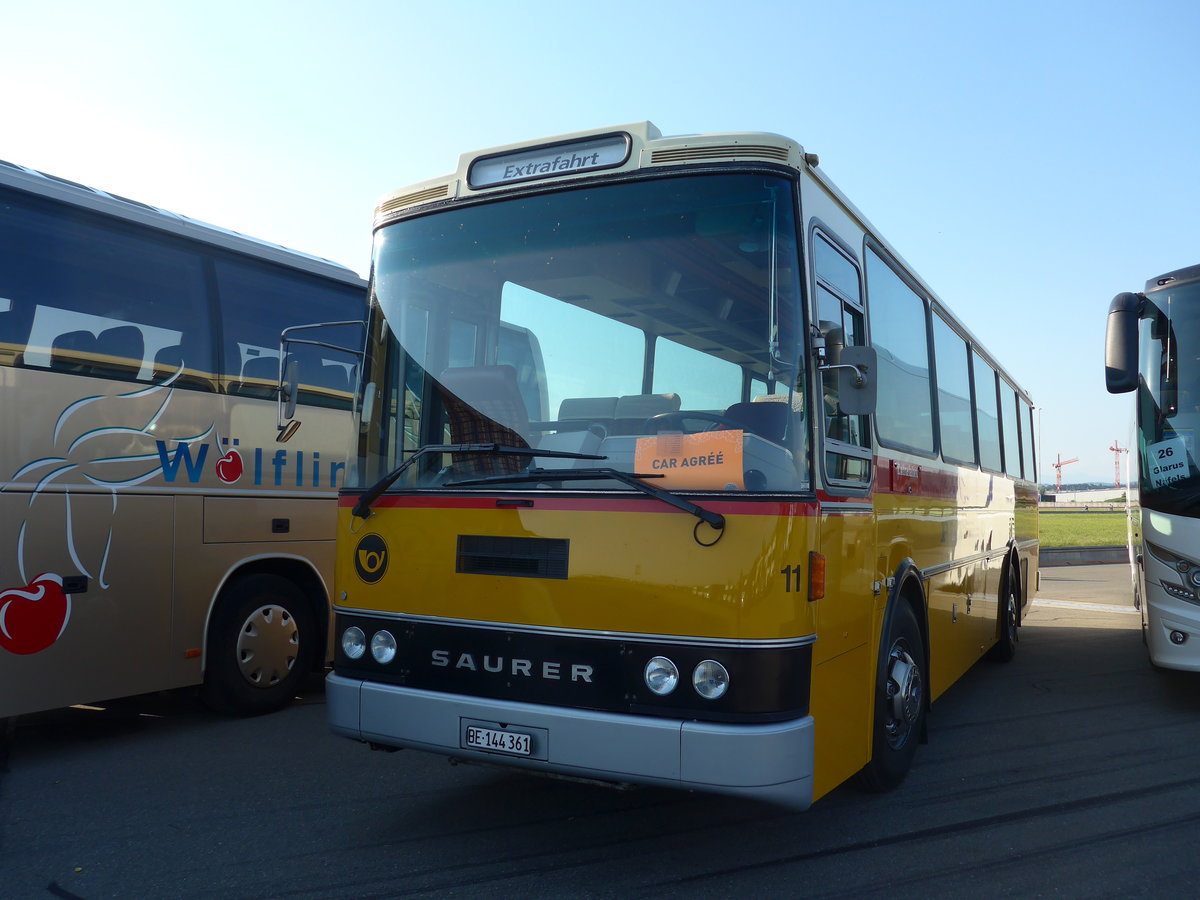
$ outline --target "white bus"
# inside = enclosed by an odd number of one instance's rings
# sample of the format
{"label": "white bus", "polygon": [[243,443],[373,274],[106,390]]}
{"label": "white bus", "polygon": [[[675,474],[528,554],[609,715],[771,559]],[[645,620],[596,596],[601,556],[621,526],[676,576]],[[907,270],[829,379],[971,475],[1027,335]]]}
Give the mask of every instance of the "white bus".
{"label": "white bus", "polygon": [[1111,393],[1136,392],[1129,495],[1131,560],[1133,567],[1135,602],[1141,610],[1143,631],[1152,664],[1167,668],[1200,671],[1200,467],[1197,463],[1197,433],[1200,427],[1200,316],[1200,264],[1150,279],[1142,293],[1118,293],[1109,309],[1106,349],[1106,382]]}
{"label": "white bus", "polygon": [[[265,712],[289,701],[305,672],[327,658],[336,492],[344,471],[358,356],[324,347],[360,343],[367,286],[352,270],[10,163],[0,163],[0,493],[0,717],[197,684],[210,705],[228,712]],[[285,358],[305,361],[297,398],[308,426],[286,446],[278,442],[278,385]],[[300,333],[304,343],[281,343],[285,326],[336,322]]]}

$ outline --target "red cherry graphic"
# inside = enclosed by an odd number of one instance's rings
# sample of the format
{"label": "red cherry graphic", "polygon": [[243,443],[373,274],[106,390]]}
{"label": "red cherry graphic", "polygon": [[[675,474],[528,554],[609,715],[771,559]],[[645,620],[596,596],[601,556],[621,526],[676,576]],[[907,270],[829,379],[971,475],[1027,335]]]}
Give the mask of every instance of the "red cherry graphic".
{"label": "red cherry graphic", "polygon": [[64,631],[70,615],[71,605],[69,596],[64,593],[61,576],[47,573],[38,576],[27,587],[10,589],[0,592],[0,648],[19,655],[27,655],[39,652],[52,645]]}
{"label": "red cherry graphic", "polygon": [[240,454],[235,450],[231,449],[217,461],[215,468],[217,476],[225,483],[230,484],[239,480],[243,473],[244,466]]}

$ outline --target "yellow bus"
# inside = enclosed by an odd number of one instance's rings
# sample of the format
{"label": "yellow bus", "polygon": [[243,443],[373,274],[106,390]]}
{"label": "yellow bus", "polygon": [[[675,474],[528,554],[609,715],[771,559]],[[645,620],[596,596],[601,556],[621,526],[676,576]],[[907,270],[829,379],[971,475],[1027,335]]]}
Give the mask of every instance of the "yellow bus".
{"label": "yellow bus", "polygon": [[1037,499],[1031,400],[821,171],[816,157],[788,138],[755,133],[665,137],[648,122],[465,154],[456,172],[385,196],[377,210],[357,455],[339,501],[335,658],[326,696],[333,732],[379,747],[405,747],[568,777],[728,793],[803,808],[855,774],[875,790],[899,783],[925,733],[928,706],[983,655],[1010,658],[1038,570]]}
{"label": "yellow bus", "polygon": [[[305,672],[329,659],[336,498],[350,445],[352,388],[360,362],[367,284],[349,269],[13,164],[0,162],[0,395],[6,420],[0,438],[0,717],[198,684],[210,705],[229,712],[262,713],[289,701]],[[282,417],[277,388],[285,360],[303,362],[308,378],[294,394],[308,426],[287,448],[276,441]],[[356,344],[358,356],[331,348]],[[283,335],[285,326],[317,325]]]}

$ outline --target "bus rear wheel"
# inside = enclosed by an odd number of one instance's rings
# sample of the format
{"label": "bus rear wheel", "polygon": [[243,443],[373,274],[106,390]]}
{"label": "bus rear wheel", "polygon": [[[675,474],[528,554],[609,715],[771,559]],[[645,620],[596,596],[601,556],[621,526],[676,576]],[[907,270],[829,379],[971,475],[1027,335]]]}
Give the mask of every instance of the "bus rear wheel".
{"label": "bus rear wheel", "polygon": [[998,640],[989,650],[987,655],[990,660],[1001,662],[1007,662],[1014,658],[1018,636],[1019,612],[1019,601],[1015,568],[1009,567],[1005,582],[1005,586],[999,599],[998,610]]}
{"label": "bus rear wheel", "polygon": [[884,650],[877,678],[871,760],[859,774],[858,782],[869,790],[881,792],[891,789],[901,783],[909,770],[922,734],[927,706],[923,640],[916,617],[910,604],[902,601],[895,609],[883,646]]}
{"label": "bus rear wheel", "polygon": [[318,636],[312,611],[303,593],[290,581],[272,574],[257,574],[238,579],[225,590],[213,614],[208,634],[207,661],[201,696],[205,703],[219,712],[237,715],[255,715],[279,710],[292,699],[312,665]]}

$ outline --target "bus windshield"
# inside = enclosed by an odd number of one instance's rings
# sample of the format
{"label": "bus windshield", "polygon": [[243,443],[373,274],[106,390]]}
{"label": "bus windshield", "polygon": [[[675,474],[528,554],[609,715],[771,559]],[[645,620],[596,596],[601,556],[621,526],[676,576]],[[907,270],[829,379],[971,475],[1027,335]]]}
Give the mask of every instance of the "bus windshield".
{"label": "bus windshield", "polygon": [[1200,430],[1200,350],[1191,344],[1200,334],[1200,283],[1193,283],[1147,294],[1141,318],[1140,375],[1137,396],[1139,450],[1141,455],[1141,502],[1144,507],[1160,511],[1194,516],[1200,512],[1200,468],[1197,464],[1197,434]]}
{"label": "bus windshield", "polygon": [[655,483],[668,490],[793,491],[808,483],[798,279],[799,267],[792,182],[757,173],[660,178],[522,196],[413,217],[384,227],[376,234],[374,295],[364,400],[375,413],[364,426],[355,481],[364,488],[425,446],[473,444],[547,452],[547,456],[483,449],[425,454],[396,487],[472,489],[472,479],[514,475],[512,489],[629,490],[614,478],[529,479],[530,470],[605,468],[660,476]]}

